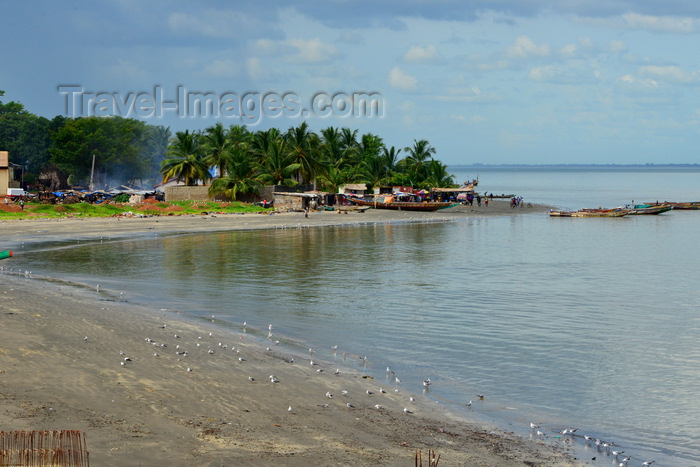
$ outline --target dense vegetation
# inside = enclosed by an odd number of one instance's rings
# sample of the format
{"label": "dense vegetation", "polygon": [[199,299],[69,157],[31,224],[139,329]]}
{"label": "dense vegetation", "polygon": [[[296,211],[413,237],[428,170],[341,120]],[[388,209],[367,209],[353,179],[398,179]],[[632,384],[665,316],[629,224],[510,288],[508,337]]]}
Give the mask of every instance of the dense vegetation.
{"label": "dense vegetation", "polygon": [[[214,178],[209,189],[211,195],[224,193],[234,199],[240,194],[257,192],[263,185],[316,185],[318,189],[336,192],[339,186],[348,183],[365,183],[370,186],[399,185],[425,188],[451,186],[454,180],[443,163],[434,159],[435,149],[425,140],[414,141],[413,146],[404,148],[406,157],[398,159],[402,149],[387,148],[380,137],[369,133],[359,137],[356,129],[328,127],[317,134],[309,130],[307,123],[289,129],[283,134],[276,128],[252,133],[245,126],[235,125],[227,129],[219,123],[202,132],[177,132],[174,139],[168,147],[167,157],[162,166],[162,173],[165,178],[176,177],[190,186]],[[212,177],[210,169],[216,167],[216,177]]]}
{"label": "dense vegetation", "polygon": [[18,102],[0,102],[0,150],[8,150],[14,167],[21,169],[25,183],[33,187],[40,184],[49,189],[56,189],[71,185],[87,186],[92,179],[97,186],[130,183],[140,184],[175,178],[191,185],[210,182],[210,194],[225,193],[235,200],[239,194],[256,193],[263,185],[314,185],[319,189],[335,192],[339,186],[348,183],[367,183],[370,187],[382,185],[399,185],[423,188],[451,186],[454,182],[445,165],[434,158],[436,151],[426,140],[414,140],[412,145],[401,149],[386,146],[379,136],[368,133],[360,136],[356,129],[327,127],[318,133],[311,131],[305,122],[284,132],[275,128],[253,132],[241,124],[225,128],[221,122],[203,131],[177,132],[173,138],[169,128],[149,125],[139,120],[116,117],[83,117],[70,119],[58,116],[51,120],[31,114]]}

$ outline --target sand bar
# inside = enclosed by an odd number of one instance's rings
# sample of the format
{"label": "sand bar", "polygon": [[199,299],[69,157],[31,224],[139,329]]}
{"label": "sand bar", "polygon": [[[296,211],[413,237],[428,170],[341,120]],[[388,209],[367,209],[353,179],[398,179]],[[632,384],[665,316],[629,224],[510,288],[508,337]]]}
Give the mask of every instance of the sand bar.
{"label": "sand bar", "polygon": [[[92,465],[294,465],[413,465],[415,450],[421,450],[425,458],[431,449],[441,456],[440,465],[485,466],[583,466],[545,442],[528,440],[476,423],[453,418],[442,406],[419,398],[411,403],[409,393],[345,367],[337,352],[318,348],[312,357],[319,364],[310,366],[309,355],[295,355],[266,336],[267,330],[226,330],[212,322],[191,319],[173,310],[156,310],[120,301],[99,292],[4,270],[0,274],[0,430],[84,430]],[[314,226],[382,222],[448,221],[467,216],[513,214],[507,204],[499,211],[489,208],[425,214],[370,210],[361,214],[318,213],[305,220],[303,213],[126,219],[78,219],[0,222],[1,238],[10,243],[165,232],[294,227],[302,221]],[[532,212],[546,211],[547,207],[532,207]],[[12,258],[0,264],[11,268]]]}

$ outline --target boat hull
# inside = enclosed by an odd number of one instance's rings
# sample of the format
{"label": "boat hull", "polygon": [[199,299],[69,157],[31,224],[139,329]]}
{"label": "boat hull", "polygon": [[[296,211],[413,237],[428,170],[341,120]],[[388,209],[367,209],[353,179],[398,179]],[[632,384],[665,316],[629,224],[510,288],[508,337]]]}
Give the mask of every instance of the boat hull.
{"label": "boat hull", "polygon": [[[664,205],[670,205],[673,209],[678,210],[700,210],[700,202],[665,202]],[[647,203],[650,205],[659,205],[656,203]]]}
{"label": "boat hull", "polygon": [[378,202],[361,199],[352,199],[351,201],[360,206],[366,206],[381,209],[403,210],[412,211],[419,211],[430,212],[458,205],[458,203],[444,202]]}
{"label": "boat hull", "polygon": [[630,210],[624,209],[583,209],[578,211],[555,211],[553,210],[549,212],[550,217],[622,217],[630,214]]}
{"label": "boat hull", "polygon": [[7,250],[3,251],[0,251],[0,259],[9,258],[7,257],[12,257],[13,253],[12,250]]}
{"label": "boat hull", "polygon": [[664,204],[662,205],[637,205],[631,210],[630,215],[657,215],[674,209],[673,206]]}

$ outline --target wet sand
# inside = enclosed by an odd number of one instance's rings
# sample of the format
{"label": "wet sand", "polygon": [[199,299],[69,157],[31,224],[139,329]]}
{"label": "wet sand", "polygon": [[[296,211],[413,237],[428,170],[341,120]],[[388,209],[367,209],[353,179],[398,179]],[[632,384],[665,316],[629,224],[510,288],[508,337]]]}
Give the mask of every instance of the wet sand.
{"label": "wet sand", "polygon": [[[582,465],[543,442],[524,439],[478,423],[455,419],[442,406],[418,397],[411,403],[411,394],[385,380],[369,379],[343,359],[343,349],[315,349],[312,366],[308,355],[293,355],[285,344],[275,345],[276,331],[268,339],[268,330],[226,330],[213,321],[196,320],[172,310],[158,310],[120,301],[105,293],[3,270],[0,279],[0,430],[84,430],[92,465],[292,465],[413,465],[416,450],[422,450],[425,465],[429,449],[440,455],[440,466],[569,466]],[[361,214],[312,213],[307,220],[302,213],[129,219],[41,220],[0,222],[0,233],[5,242],[125,236],[163,232],[241,229],[292,228],[302,223],[313,226],[383,222],[437,222],[478,215],[498,215],[492,204],[489,208],[428,214],[370,210]],[[2,268],[12,268],[12,258],[0,261]],[[499,214],[513,214],[507,205]]]}

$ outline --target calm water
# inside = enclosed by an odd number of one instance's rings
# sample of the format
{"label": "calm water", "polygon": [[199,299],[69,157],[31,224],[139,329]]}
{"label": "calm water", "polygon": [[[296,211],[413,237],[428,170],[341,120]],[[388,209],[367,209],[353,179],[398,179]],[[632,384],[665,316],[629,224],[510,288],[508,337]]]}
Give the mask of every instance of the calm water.
{"label": "calm water", "polygon": [[[639,216],[616,219],[551,219],[544,214],[472,219],[436,224],[399,224],[200,234],[73,245],[43,245],[40,253],[27,246],[12,262],[37,272],[124,292],[129,299],[202,316],[216,315],[224,324],[239,328],[242,322],[263,329],[270,323],[299,351],[311,346],[321,350],[334,345],[351,355],[345,363],[360,366],[359,356],[367,356],[366,370],[383,379],[386,365],[396,372],[406,390],[420,392],[425,377],[434,381],[428,397],[451,405],[457,412],[468,414],[462,404],[474,399],[474,408],[467,416],[493,421],[522,434],[528,434],[530,421],[539,422],[550,437],[555,430],[575,425],[581,433],[614,441],[633,456],[630,467],[655,458],[658,466],[700,465],[700,284],[699,211],[673,211],[657,216]],[[528,200],[570,208],[619,205],[636,200],[700,201],[700,172],[612,172],[490,171],[480,168],[481,191],[515,193]],[[581,459],[599,458],[594,465],[616,465],[613,458],[588,447],[578,438],[575,442]],[[458,171],[458,181],[478,175],[472,170]],[[484,401],[476,401],[476,393],[487,394]]]}

